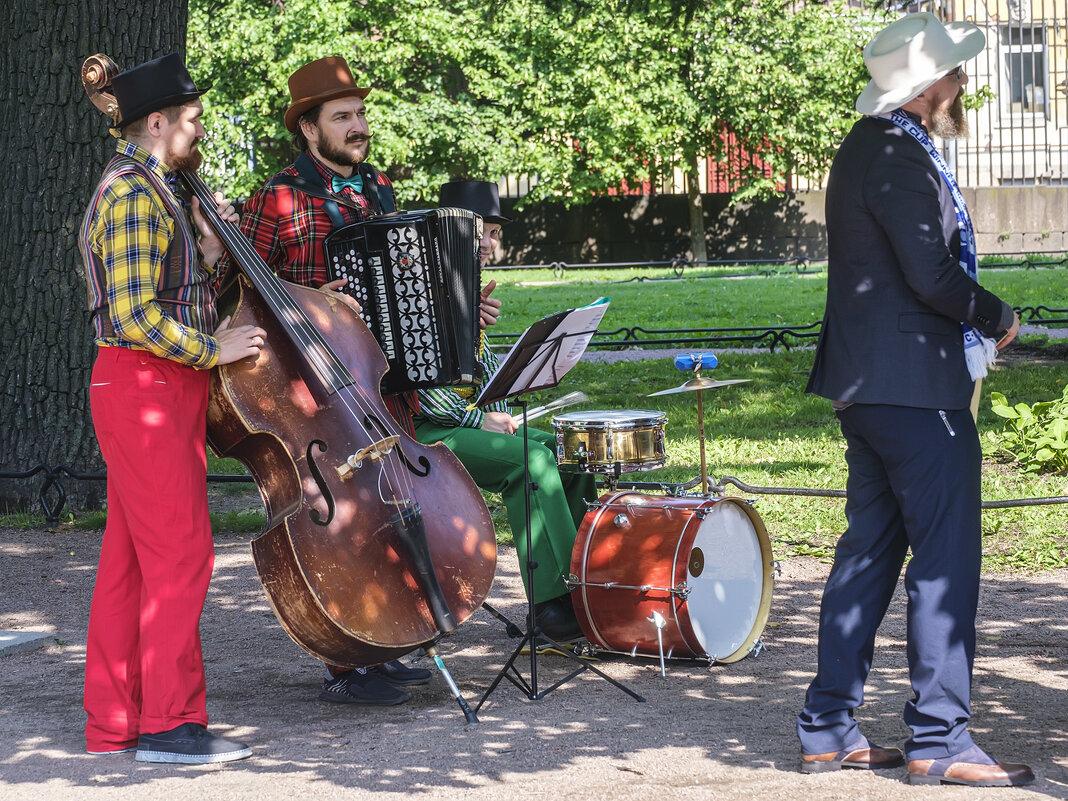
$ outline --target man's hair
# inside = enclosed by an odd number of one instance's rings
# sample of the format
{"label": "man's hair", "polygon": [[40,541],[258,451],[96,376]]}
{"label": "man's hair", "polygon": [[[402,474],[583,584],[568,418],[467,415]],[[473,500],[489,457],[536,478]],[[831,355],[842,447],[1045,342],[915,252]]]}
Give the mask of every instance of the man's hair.
{"label": "man's hair", "polygon": [[[146,132],[148,115],[155,112],[151,112],[123,127],[122,132],[123,138],[128,139],[132,137],[139,138],[144,136]],[[170,106],[157,110],[164,115],[169,123],[175,123],[178,119],[184,106],[180,105]]]}
{"label": "man's hair", "polygon": [[292,136],[292,145],[299,153],[308,150],[309,145],[308,141],[303,132],[301,122],[306,121],[314,125],[318,125],[318,120],[320,116],[322,105],[318,105],[310,109],[298,118],[295,131]]}

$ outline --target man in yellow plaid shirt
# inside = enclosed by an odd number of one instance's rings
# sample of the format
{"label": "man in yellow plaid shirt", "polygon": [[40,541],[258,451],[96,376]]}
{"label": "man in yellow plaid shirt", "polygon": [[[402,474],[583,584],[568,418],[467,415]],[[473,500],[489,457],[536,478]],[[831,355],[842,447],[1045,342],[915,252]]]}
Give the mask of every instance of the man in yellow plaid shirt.
{"label": "man in yellow plaid shirt", "polygon": [[[203,137],[201,94],[176,53],[121,72],[111,83],[118,105],[115,128],[121,131],[116,153],[92,196],[79,237],[97,351],[89,393],[94,427],[107,467],[108,512],[89,621],[84,698],[87,750],[94,755],[136,751],[136,761],[204,764],[248,757],[251,749],[208,733],[199,621],[211,576],[214,551],[207,504],[205,442],[209,368],[257,355],[266,334],[261,328],[217,323],[213,268],[224,246],[193,200],[193,226],[183,200],[174,191],[175,170],[195,171],[202,160],[196,143]],[[217,194],[218,212],[224,219],[237,220],[232,206]]]}

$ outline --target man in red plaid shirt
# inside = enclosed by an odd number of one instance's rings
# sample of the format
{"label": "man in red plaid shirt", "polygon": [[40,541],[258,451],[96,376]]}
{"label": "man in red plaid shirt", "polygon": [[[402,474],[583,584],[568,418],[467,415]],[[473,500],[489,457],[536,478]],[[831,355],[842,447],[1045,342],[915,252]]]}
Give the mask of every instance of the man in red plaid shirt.
{"label": "man in red plaid shirt", "polygon": [[[339,290],[347,280],[328,281],[323,240],[335,229],[371,216],[395,211],[395,199],[390,179],[366,162],[371,138],[363,100],[371,89],[357,87],[345,58],[327,57],[301,67],[289,79],[291,102],[284,121],[300,154],[292,165],[281,171],[245,203],[240,228],[267,263],[284,280],[329,291]],[[319,698],[326,701],[372,705],[391,705],[406,702],[409,696],[401,687],[428,683],[431,672],[394,661],[373,668],[352,670],[329,666]],[[408,395],[383,397],[394,418],[415,438],[410,414],[417,401]]]}

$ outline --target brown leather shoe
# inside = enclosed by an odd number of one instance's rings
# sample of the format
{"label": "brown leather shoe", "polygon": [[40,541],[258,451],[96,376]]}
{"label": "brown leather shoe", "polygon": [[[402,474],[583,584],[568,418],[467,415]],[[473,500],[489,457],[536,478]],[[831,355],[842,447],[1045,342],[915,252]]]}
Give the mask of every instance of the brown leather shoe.
{"label": "brown leather shoe", "polygon": [[1028,784],[1034,781],[1035,777],[1031,769],[1023,764],[1002,763],[990,757],[977,746],[973,746],[960,754],[940,759],[910,760],[908,766],[908,779],[910,784],[955,784],[980,787],[1017,786]]}
{"label": "brown leather shoe", "polygon": [[801,772],[807,774],[827,772],[843,769],[867,769],[865,770],[892,768],[900,766],[904,763],[903,752],[895,748],[883,748],[869,743],[863,747],[846,751],[830,752],[822,754],[803,754],[801,760]]}

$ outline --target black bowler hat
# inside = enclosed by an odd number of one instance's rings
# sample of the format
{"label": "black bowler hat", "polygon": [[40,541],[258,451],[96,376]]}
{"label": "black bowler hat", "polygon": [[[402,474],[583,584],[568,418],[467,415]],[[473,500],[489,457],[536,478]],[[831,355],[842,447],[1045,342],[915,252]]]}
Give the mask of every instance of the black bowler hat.
{"label": "black bowler hat", "polygon": [[484,181],[458,180],[443,184],[440,190],[439,207],[452,207],[465,209],[480,215],[484,221],[501,225],[511,222],[511,218],[504,217],[501,212],[497,183]]}
{"label": "black bowler hat", "polygon": [[181,57],[176,52],[121,72],[112,79],[111,85],[117,101],[119,110],[119,120],[114,127],[120,129],[151,113],[172,106],[179,106],[197,98],[211,88],[210,84],[198,89],[191,78]]}

